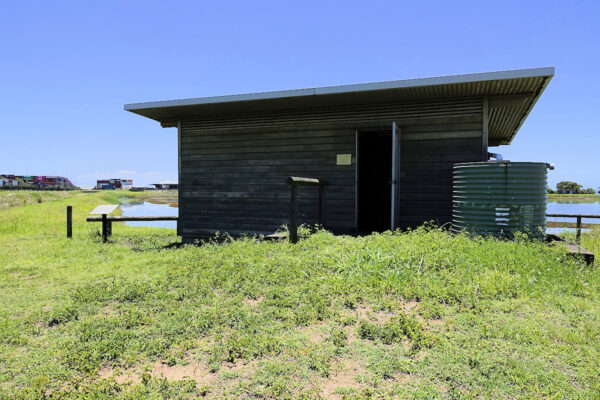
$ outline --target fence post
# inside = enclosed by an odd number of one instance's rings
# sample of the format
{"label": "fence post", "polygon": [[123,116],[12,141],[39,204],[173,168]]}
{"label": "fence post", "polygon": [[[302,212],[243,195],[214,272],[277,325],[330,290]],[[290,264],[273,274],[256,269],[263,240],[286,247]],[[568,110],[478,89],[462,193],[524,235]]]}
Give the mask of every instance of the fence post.
{"label": "fence post", "polygon": [[318,222],[321,227],[324,226],[324,217],[325,213],[324,206],[324,185],[320,184],[318,188],[318,202],[319,200],[318,208],[319,206],[318,213]]}
{"label": "fence post", "polygon": [[292,181],[291,186],[290,218],[289,235],[289,239],[291,243],[297,243],[298,239],[298,186]]}
{"label": "fence post", "polygon": [[108,240],[108,225],[107,214],[102,214],[102,239],[105,244]]}
{"label": "fence post", "polygon": [[581,229],[582,218],[579,214],[579,216],[577,216],[576,233],[576,243],[580,245]]}
{"label": "fence post", "polygon": [[67,206],[66,209],[66,234],[67,238],[72,238],[72,206]]}

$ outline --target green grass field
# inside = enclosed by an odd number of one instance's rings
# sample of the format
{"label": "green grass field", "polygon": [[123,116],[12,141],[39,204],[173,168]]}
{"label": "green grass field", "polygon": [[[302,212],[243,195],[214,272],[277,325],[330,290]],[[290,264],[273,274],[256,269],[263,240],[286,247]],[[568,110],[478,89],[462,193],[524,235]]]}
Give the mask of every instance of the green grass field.
{"label": "green grass field", "polygon": [[50,201],[68,197],[71,197],[74,193],[66,191],[38,191],[20,190],[16,191],[0,190],[0,211],[13,207],[29,204],[40,203],[46,201]]}
{"label": "green grass field", "polygon": [[[85,216],[96,204],[117,202],[117,193],[73,193],[0,210],[0,399],[27,398],[140,399],[203,398],[340,399],[485,399],[595,399],[600,398],[600,271],[566,255],[564,249],[521,240],[513,242],[455,236],[434,228],[356,238],[320,232],[305,236],[297,245],[248,239],[177,248],[178,239],[172,230],[114,226],[112,242],[102,245],[97,224],[84,223]],[[65,239],[65,205],[74,206],[74,239]],[[599,251],[600,233],[584,234],[584,244]]]}

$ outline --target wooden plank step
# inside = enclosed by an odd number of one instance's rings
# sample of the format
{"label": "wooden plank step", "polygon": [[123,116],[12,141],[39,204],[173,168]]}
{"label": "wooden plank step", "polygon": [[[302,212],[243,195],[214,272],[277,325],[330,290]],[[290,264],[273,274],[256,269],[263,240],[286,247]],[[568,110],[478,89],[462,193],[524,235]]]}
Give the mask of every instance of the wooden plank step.
{"label": "wooden plank step", "polygon": [[594,263],[595,257],[593,253],[579,245],[574,243],[569,243],[565,242],[566,247],[569,255],[582,256],[587,265],[593,265]]}
{"label": "wooden plank step", "polygon": [[569,255],[576,256],[582,256],[587,265],[594,265],[595,256],[592,252],[577,244],[564,241],[564,239],[557,235],[553,234],[547,234],[546,236],[548,243],[557,242],[562,242],[566,247]]}

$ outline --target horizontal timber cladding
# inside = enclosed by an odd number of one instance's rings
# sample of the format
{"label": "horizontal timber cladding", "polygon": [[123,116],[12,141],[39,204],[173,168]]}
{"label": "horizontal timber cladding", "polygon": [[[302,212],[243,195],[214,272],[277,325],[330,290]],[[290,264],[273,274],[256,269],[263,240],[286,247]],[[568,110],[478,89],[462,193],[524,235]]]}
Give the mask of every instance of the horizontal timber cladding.
{"label": "horizontal timber cladding", "polygon": [[460,160],[482,161],[483,143],[481,133],[478,137],[458,139],[446,139],[415,141],[407,140],[401,142],[400,183],[400,227],[405,228],[418,226],[429,220],[441,225],[451,221],[452,211],[452,169],[454,163],[463,162]]}
{"label": "horizontal timber cladding", "polygon": [[[233,234],[270,234],[287,224],[290,204],[290,188],[284,181],[289,176],[300,176],[326,180],[324,226],[335,232],[355,232],[356,131],[391,127],[391,122],[396,121],[401,130],[400,217],[402,226],[414,226],[431,219],[444,223],[450,220],[452,200],[452,163],[481,160],[482,151],[482,100],[478,98],[461,99],[372,105],[213,116],[181,119],[180,178],[179,232],[188,240],[218,231]],[[318,189],[313,187],[299,187],[300,222],[310,224],[318,223]],[[352,165],[336,165],[336,154],[352,154]]]}

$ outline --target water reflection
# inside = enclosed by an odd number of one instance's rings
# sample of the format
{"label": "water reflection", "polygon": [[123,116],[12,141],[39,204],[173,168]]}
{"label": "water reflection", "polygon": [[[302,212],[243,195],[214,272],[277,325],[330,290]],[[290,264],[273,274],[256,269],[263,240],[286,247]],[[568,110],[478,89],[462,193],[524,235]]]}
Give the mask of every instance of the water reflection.
{"label": "water reflection", "polygon": [[[123,216],[178,216],[178,207],[173,207],[167,204],[157,204],[145,201],[130,201],[121,204],[120,208]],[[128,226],[140,226],[176,229],[177,225],[177,221],[129,221],[124,223]]]}

